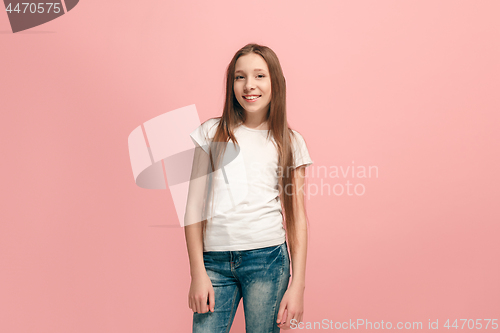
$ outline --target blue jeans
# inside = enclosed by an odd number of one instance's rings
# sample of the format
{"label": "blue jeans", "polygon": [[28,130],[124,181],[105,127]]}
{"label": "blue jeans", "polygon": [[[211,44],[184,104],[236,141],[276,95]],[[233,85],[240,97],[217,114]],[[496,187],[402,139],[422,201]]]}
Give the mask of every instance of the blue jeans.
{"label": "blue jeans", "polygon": [[286,241],[281,245],[242,251],[211,251],[203,253],[204,262],[207,273],[211,280],[214,291],[214,297],[215,303],[214,312],[200,313],[193,313],[193,333],[229,333],[241,297],[243,302],[246,329],[246,333],[276,333],[281,331],[277,324],[277,316],[281,300],[288,286],[290,275],[290,261]]}

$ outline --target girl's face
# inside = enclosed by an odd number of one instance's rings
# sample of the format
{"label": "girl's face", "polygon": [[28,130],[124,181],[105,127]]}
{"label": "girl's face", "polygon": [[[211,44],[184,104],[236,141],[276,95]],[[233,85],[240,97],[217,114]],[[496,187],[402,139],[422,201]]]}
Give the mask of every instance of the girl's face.
{"label": "girl's face", "polygon": [[271,99],[271,80],[268,67],[266,62],[260,55],[253,53],[249,53],[249,54],[239,57],[235,65],[234,93],[239,103],[247,112],[256,113],[261,113],[265,114],[267,112]]}

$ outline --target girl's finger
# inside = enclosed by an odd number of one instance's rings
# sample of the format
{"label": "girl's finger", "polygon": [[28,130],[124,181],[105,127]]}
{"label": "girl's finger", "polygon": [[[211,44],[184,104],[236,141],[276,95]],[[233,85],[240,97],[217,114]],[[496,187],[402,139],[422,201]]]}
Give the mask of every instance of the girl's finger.
{"label": "girl's finger", "polygon": [[215,303],[214,296],[214,291],[215,290],[211,289],[209,291],[209,311],[214,312],[214,307]]}
{"label": "girl's finger", "polygon": [[277,323],[280,324],[282,323],[282,318],[285,310],[285,306],[282,304],[280,304],[280,305],[277,318]]}
{"label": "girl's finger", "polygon": [[287,328],[288,329],[290,325],[291,321],[291,319],[295,317],[295,313],[291,312],[288,312],[288,310],[285,318],[284,323],[284,324]]}
{"label": "girl's finger", "polygon": [[279,323],[281,325],[285,325],[287,323],[288,311],[286,308],[284,312]]}
{"label": "girl's finger", "polygon": [[200,313],[204,313],[204,308],[205,310],[206,305],[204,305],[202,300],[198,300],[197,304],[198,310],[197,312]]}
{"label": "girl's finger", "polygon": [[208,297],[205,296],[202,300],[201,307],[201,311],[204,313],[208,312],[208,307],[209,309],[208,302]]}

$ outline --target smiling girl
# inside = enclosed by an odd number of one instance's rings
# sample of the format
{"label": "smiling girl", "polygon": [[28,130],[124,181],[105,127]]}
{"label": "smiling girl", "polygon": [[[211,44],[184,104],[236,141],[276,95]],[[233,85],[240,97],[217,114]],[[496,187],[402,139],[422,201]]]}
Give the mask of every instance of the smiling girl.
{"label": "smiling girl", "polygon": [[[227,68],[226,97],[222,117],[208,119],[190,134],[196,146],[185,218],[185,235],[190,264],[191,284],[188,296],[189,307],[193,310],[193,332],[229,332],[239,301],[243,299],[246,333],[280,332],[280,328],[289,329],[291,319],[302,322],[307,244],[307,224],[304,201],[305,168],[312,163],[304,138],[288,126],[286,111],[286,86],[280,63],[275,53],[269,47],[249,43],[236,53]],[[290,273],[290,257],[292,266],[293,277]]]}

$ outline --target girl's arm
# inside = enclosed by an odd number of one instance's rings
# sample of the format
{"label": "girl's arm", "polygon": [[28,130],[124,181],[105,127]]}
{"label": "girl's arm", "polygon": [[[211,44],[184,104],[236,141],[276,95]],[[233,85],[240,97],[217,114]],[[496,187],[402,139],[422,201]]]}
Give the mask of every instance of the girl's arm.
{"label": "girl's arm", "polygon": [[203,258],[203,246],[202,231],[200,223],[195,223],[197,224],[192,224],[185,227],[185,235],[190,265],[190,273],[192,278],[200,274],[206,273]]}
{"label": "girl's arm", "polygon": [[303,189],[305,181],[305,166],[300,166],[294,170],[294,180],[295,184],[293,196],[294,200],[293,204],[294,210],[296,233],[297,238],[293,248],[290,252],[292,265],[292,281],[290,287],[296,287],[303,290],[305,287],[305,274],[307,250],[307,224],[304,203],[304,193]]}
{"label": "girl's arm", "polygon": [[[191,285],[188,297],[189,306],[194,312],[203,313],[214,310],[214,294],[212,285],[205,268],[203,257],[203,239],[201,223],[203,203],[205,199],[206,192],[206,181],[209,159],[208,155],[201,147],[197,146],[195,150],[192,169],[185,215],[184,220],[184,225],[186,242],[190,264],[191,281]],[[210,305],[207,305],[208,298]]]}
{"label": "girl's arm", "polygon": [[186,242],[190,263],[191,275],[204,271],[205,269],[203,262],[203,243],[201,223],[202,219],[202,210],[205,197],[206,188],[206,180],[209,160],[208,155],[201,147],[196,146],[194,154],[188,193],[184,222]]}
{"label": "girl's arm", "polygon": [[203,255],[203,242],[200,222],[185,227],[185,234],[190,264],[191,280],[190,289],[188,295],[188,303],[193,312],[201,313],[205,313],[209,311],[213,312],[215,303],[213,286],[204,266]]}
{"label": "girl's arm", "polygon": [[[305,166],[300,166],[293,171],[294,178],[293,197],[293,206],[295,219],[296,235],[296,239],[290,252],[292,267],[292,281],[288,289],[282,299],[278,313],[277,322],[280,328],[285,329],[290,329],[290,324],[297,324],[302,321],[303,313],[303,303],[305,284],[305,274],[307,250],[307,225],[304,204],[304,194],[303,189],[305,181]],[[287,311],[286,315],[283,313]]]}

